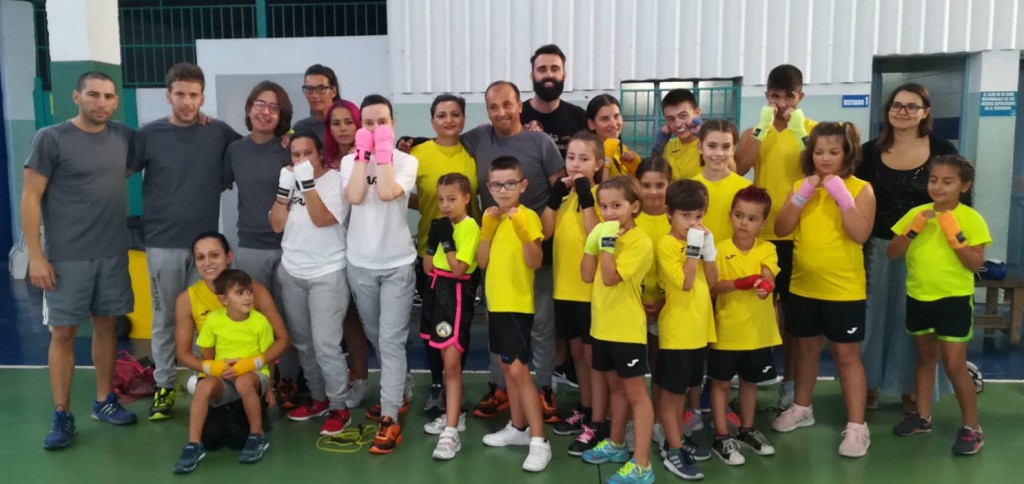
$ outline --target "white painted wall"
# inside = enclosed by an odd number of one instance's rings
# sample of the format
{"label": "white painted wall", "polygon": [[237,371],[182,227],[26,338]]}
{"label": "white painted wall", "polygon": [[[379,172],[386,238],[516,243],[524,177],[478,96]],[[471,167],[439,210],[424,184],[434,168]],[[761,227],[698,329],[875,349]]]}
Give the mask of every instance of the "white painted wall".
{"label": "white painted wall", "polygon": [[51,61],[51,62],[92,60],[117,65],[121,64],[120,39],[120,31],[118,23],[118,0],[47,0],[46,6]]}

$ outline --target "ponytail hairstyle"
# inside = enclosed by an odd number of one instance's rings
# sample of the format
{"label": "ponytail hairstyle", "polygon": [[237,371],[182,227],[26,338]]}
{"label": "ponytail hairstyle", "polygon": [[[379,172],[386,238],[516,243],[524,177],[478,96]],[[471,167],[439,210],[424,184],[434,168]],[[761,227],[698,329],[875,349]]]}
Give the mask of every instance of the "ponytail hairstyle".
{"label": "ponytail hairstyle", "polygon": [[636,212],[632,213],[632,217],[636,218],[642,210],[643,203],[640,195],[641,189],[639,182],[635,177],[627,175],[616,175],[600,183],[597,190],[597,199],[601,200],[601,193],[606,190],[620,190],[623,194],[627,201],[631,204],[635,202],[639,204],[640,208]]}
{"label": "ponytail hairstyle", "polygon": [[970,188],[966,191],[961,193],[960,198],[960,202],[971,207],[973,200],[973,193],[975,174],[975,170],[971,162],[962,156],[957,154],[934,156],[930,161],[930,170],[934,169],[935,166],[942,165],[953,167],[957,172],[962,184],[970,184]]}
{"label": "ponytail hairstyle", "polygon": [[854,124],[849,122],[821,122],[816,125],[809,135],[805,148],[801,154],[801,168],[804,176],[810,176],[816,172],[813,160],[813,152],[819,138],[826,136],[840,136],[843,140],[844,157],[839,176],[845,178],[852,175],[861,160],[861,144],[858,130]]}

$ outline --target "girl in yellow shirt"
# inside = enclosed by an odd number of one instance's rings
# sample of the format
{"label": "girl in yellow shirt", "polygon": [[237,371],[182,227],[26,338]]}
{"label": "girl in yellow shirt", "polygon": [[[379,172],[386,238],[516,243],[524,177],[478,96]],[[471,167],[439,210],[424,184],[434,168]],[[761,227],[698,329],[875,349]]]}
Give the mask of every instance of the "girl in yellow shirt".
{"label": "girl in yellow shirt", "polygon": [[[547,205],[541,216],[545,239],[553,238],[555,323],[558,339],[567,341],[579,384],[580,403],[569,416],[555,426],[554,432],[559,435],[570,435],[593,432],[592,417],[602,424],[606,416],[607,388],[603,381],[594,382],[590,372],[592,352],[590,334],[592,285],[582,281],[580,272],[584,243],[588,234],[600,221],[595,205],[596,180],[604,163],[599,137],[585,130],[572,136],[567,145],[565,167],[567,175],[551,187]],[[574,441],[569,450],[570,454],[581,455],[582,449]]]}
{"label": "girl in yellow shirt", "polygon": [[620,137],[623,124],[620,111],[620,102],[614,97],[607,94],[602,94],[592,98],[587,107],[588,128],[598,136],[603,146],[605,161],[601,178],[606,179],[613,175],[634,175],[641,160],[640,156],[621,143]]}
{"label": "girl in yellow shirt", "polygon": [[750,181],[730,170],[730,166],[734,165],[734,156],[738,139],[737,128],[731,120],[713,119],[705,122],[701,125],[698,148],[701,158],[702,172],[693,178],[704,184],[709,191],[709,206],[703,222],[719,241],[723,241],[732,237],[732,228],[730,220],[730,211],[735,194],[740,190],[751,185]]}
{"label": "girl in yellow shirt", "polygon": [[794,184],[775,222],[775,232],[780,236],[794,235],[794,256],[790,295],[786,300],[786,331],[796,338],[795,403],[774,421],[772,429],[782,433],[813,425],[812,394],[818,374],[820,354],[827,336],[837,366],[847,410],[848,421],[838,453],[849,458],[866,455],[870,442],[870,435],[864,419],[866,392],[865,372],[860,357],[860,343],[864,338],[866,287],[862,245],[870,238],[875,209],[875,198],[870,185],[852,175],[860,156],[860,143],[856,128],[850,123],[824,122],[814,127],[800,159],[805,177]]}

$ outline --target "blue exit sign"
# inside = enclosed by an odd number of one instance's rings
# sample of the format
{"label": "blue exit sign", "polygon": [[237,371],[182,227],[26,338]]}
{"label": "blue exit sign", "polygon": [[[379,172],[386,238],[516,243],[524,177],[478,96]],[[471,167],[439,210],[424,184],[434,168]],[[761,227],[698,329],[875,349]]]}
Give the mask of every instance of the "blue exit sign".
{"label": "blue exit sign", "polygon": [[842,108],[869,108],[869,94],[857,94],[855,95],[842,95]]}

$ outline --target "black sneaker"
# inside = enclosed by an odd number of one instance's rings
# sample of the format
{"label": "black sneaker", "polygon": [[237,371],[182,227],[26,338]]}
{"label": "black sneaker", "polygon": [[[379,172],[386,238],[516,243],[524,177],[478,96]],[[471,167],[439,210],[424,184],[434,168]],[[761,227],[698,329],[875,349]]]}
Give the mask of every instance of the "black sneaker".
{"label": "black sneaker", "polygon": [[556,435],[575,435],[583,432],[584,428],[584,423],[589,417],[578,409],[574,408],[569,416],[563,419],[555,425],[553,430]]}
{"label": "black sneaker", "polygon": [[694,458],[690,453],[682,449],[671,449],[666,454],[662,463],[669,471],[685,480],[700,480],[705,477],[698,467]]}
{"label": "black sneaker", "polygon": [[593,448],[602,440],[608,437],[607,424],[588,423],[583,425],[583,430],[570,445],[567,451],[568,455],[580,457],[584,452]]}
{"label": "black sneaker", "polygon": [[755,454],[763,456],[775,455],[775,450],[773,446],[763,433],[753,428],[752,430],[744,432],[739,432],[736,437],[740,444],[744,447],[750,448]]}
{"label": "black sneaker", "polygon": [[435,418],[446,411],[446,400],[445,391],[443,385],[437,384],[432,384],[428,391],[424,406],[424,411],[430,416]]}
{"label": "black sneaker", "polygon": [[690,436],[685,436],[682,440],[682,448],[693,456],[696,461],[705,461],[711,459],[711,451],[707,448],[701,446]]}
{"label": "black sneaker", "polygon": [[715,438],[712,444],[712,450],[715,455],[726,464],[733,466],[741,465],[745,463],[745,459],[740,450],[740,446],[736,439],[729,437],[723,439]]}
{"label": "black sneaker", "polygon": [[930,419],[926,419],[915,413],[912,413],[905,416],[903,420],[896,424],[893,428],[893,433],[898,436],[909,436],[921,433],[931,432],[932,427],[932,423]]}
{"label": "black sneaker", "polygon": [[984,443],[982,432],[973,430],[965,426],[958,429],[956,440],[952,448],[953,453],[959,455],[974,455],[980,450]]}
{"label": "black sneaker", "polygon": [[575,370],[575,366],[572,360],[567,358],[565,362],[560,365],[556,366],[553,372],[553,376],[552,381],[557,384],[564,384],[576,389],[579,389],[578,381]]}

